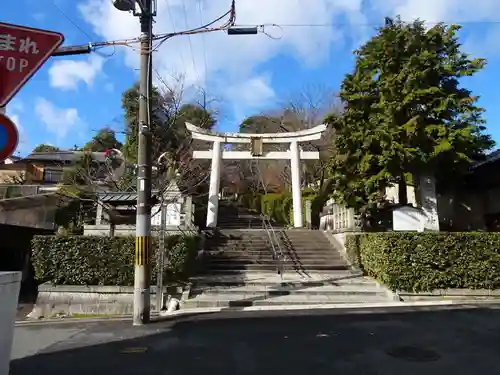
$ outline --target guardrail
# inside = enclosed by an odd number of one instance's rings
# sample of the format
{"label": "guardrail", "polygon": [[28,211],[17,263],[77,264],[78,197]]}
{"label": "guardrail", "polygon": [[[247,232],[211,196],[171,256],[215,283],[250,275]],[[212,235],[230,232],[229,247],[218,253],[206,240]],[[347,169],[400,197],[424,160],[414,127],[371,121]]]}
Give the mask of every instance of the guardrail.
{"label": "guardrail", "polygon": [[268,236],[271,247],[273,254],[273,258],[277,263],[277,271],[283,280],[285,258],[279,241],[276,235],[276,233],[272,225],[268,216],[266,215],[261,215],[263,229],[265,229]]}

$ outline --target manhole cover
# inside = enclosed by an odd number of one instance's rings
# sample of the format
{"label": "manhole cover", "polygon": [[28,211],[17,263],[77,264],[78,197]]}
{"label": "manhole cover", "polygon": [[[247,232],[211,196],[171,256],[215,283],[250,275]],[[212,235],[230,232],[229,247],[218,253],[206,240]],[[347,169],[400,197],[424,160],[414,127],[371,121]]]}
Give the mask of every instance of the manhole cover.
{"label": "manhole cover", "polygon": [[395,358],[415,362],[429,362],[439,360],[440,356],[437,352],[428,349],[412,346],[398,346],[391,349],[387,351],[387,354]]}

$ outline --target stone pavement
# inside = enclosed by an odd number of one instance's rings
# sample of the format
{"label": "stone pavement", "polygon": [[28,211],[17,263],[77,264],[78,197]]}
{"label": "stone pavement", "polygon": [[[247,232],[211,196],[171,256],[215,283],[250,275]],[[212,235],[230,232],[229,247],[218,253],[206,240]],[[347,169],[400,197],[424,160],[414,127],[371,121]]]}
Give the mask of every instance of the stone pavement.
{"label": "stone pavement", "polygon": [[191,316],[141,327],[132,327],[130,322],[80,323],[66,323],[51,325],[20,326],[16,328],[11,375],[38,373],[55,375],[80,374],[105,375],[114,374],[173,374],[177,375],[212,374],[285,374],[289,375],[318,374],[366,375],[385,374],[425,375],[444,374],[500,374],[498,359],[500,351],[500,309],[491,307],[460,309],[420,309],[408,312],[389,310],[328,311],[232,312]]}

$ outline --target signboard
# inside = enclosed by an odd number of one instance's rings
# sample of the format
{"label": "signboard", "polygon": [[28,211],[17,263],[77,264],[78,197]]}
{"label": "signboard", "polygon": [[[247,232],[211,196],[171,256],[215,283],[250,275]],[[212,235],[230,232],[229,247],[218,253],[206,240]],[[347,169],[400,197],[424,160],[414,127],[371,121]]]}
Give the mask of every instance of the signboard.
{"label": "signboard", "polygon": [[64,36],[60,33],[50,31],[3,23],[0,24],[0,107],[5,106],[10,100],[35,73],[64,41]]}
{"label": "signboard", "polygon": [[0,114],[0,163],[6,159],[13,154],[17,147],[19,139],[18,131],[15,125],[6,115]]}
{"label": "signboard", "polygon": [[424,228],[425,214],[420,209],[412,207],[407,206],[403,206],[392,211],[393,217],[393,231],[416,231],[421,232]]}

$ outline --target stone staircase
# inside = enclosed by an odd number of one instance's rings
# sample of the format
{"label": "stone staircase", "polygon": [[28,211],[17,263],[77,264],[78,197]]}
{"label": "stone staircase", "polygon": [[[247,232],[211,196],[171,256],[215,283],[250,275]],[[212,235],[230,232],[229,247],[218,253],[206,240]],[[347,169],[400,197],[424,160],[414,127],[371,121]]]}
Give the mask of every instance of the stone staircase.
{"label": "stone staircase", "polygon": [[333,248],[330,242],[323,232],[315,230],[299,229],[294,229],[278,231],[286,261],[286,265],[285,269],[288,271],[294,271],[300,274],[307,274],[309,272],[346,270],[350,269],[349,265],[339,251]]}
{"label": "stone staircase", "polygon": [[324,305],[380,303],[391,301],[385,288],[381,287],[370,279],[349,271],[335,271],[331,274],[310,274],[308,278],[299,277],[295,274],[285,274],[284,279],[275,273],[249,271],[237,276],[220,274],[212,277],[200,276],[193,278],[193,286],[188,299],[182,302],[182,308],[206,308],[210,307],[239,308],[253,306],[279,306],[290,305],[313,306]]}
{"label": "stone staircase", "polygon": [[[376,283],[371,279],[353,271],[340,252],[334,248],[324,232],[302,229],[285,230],[281,228],[274,228],[280,249],[271,247],[268,232],[262,228],[260,216],[227,203],[219,211],[219,230],[206,233],[206,240],[198,274],[192,278],[192,286],[188,300],[183,301],[183,308],[204,307],[235,307],[285,305],[310,305],[387,302],[391,299],[387,290]],[[284,273],[278,274],[279,262],[273,255],[277,253],[284,256]]]}
{"label": "stone staircase", "polygon": [[262,222],[259,214],[255,213],[255,212],[241,206],[234,202],[228,201],[219,201],[218,218],[218,227],[225,229],[262,229]]}

